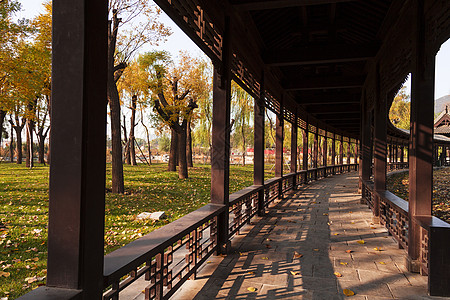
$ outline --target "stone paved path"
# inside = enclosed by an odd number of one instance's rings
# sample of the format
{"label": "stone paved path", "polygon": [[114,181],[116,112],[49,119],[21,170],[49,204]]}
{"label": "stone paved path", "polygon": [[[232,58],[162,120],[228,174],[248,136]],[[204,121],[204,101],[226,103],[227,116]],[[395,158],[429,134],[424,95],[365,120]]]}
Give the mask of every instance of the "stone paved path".
{"label": "stone paved path", "polygon": [[[356,194],[358,178],[356,172],[324,179],[313,183],[295,192],[273,206],[263,218],[257,218],[232,241],[232,249],[226,257],[212,257],[199,272],[197,280],[188,281],[171,299],[311,299],[344,299],[343,289],[349,289],[356,294],[348,299],[440,299],[426,296],[427,277],[407,272],[404,265],[405,251],[398,248],[397,244],[382,226],[371,223],[372,215],[366,205],[360,204],[360,195]],[[340,273],[341,277],[336,277],[335,272]]]}

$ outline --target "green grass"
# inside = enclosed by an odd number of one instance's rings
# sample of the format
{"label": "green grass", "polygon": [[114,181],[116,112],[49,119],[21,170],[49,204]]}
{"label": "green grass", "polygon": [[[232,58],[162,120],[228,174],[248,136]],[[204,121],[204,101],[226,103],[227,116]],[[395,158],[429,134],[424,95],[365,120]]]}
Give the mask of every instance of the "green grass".
{"label": "green grass", "polygon": [[[7,228],[0,228],[0,298],[7,297],[14,299],[36,287],[45,284],[47,249],[48,197],[48,166],[38,165],[31,170],[22,165],[0,163],[0,221]],[[105,233],[105,253],[108,253],[208,203],[210,199],[210,165],[197,165],[189,170],[189,179],[179,180],[176,173],[166,171],[167,164],[155,164],[149,167],[145,165],[133,166],[124,166],[126,195],[106,194]],[[230,194],[252,184],[253,180],[253,166],[230,166]],[[140,221],[135,219],[137,214],[144,212],[151,212],[164,210],[168,217],[162,221]],[[111,187],[111,170],[108,164],[106,186]],[[266,170],[266,179],[274,176],[272,172]]]}
{"label": "green grass", "polygon": [[[444,168],[433,171],[433,191],[432,210],[432,214],[446,222],[450,223],[450,168]],[[391,175],[387,179],[387,189],[399,197],[407,201],[409,198],[409,172],[404,172]]]}

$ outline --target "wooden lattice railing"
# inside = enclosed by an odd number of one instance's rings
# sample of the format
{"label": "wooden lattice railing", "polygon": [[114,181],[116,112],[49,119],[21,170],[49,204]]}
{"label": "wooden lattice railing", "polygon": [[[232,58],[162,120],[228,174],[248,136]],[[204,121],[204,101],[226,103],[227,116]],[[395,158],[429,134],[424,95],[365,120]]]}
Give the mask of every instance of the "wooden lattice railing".
{"label": "wooden lattice railing", "polygon": [[[444,249],[448,248],[448,242],[450,239],[450,224],[447,223],[433,216],[414,216],[413,224],[419,225],[420,244],[415,246],[419,248],[419,255],[418,262],[420,266],[420,273],[429,276],[429,290],[433,295],[433,289],[440,289],[442,286],[442,280],[449,277],[442,275],[448,270],[442,270],[443,266],[447,265],[449,259]],[[392,236],[397,240],[399,247],[407,249],[415,245],[410,245],[408,238],[410,228],[409,203],[399,197],[388,191],[374,191],[373,182],[361,180],[362,192],[362,197],[375,214],[380,216],[380,223],[384,225]],[[379,202],[379,212],[376,212],[376,197]]]}

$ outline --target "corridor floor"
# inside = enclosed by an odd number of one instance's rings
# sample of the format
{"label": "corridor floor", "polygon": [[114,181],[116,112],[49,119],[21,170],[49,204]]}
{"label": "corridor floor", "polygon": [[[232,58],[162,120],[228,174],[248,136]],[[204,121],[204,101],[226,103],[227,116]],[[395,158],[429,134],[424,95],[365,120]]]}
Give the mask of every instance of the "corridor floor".
{"label": "corridor floor", "polygon": [[272,206],[263,218],[256,218],[233,239],[229,254],[222,257],[213,257],[200,269],[196,280],[189,280],[171,299],[312,299],[347,299],[343,292],[355,294],[348,299],[444,299],[426,296],[427,277],[407,272],[405,265],[405,250],[399,249],[396,242],[381,225],[372,223],[372,214],[365,204],[360,204],[361,196],[357,194],[358,173],[355,172],[323,179],[312,183],[292,193]]}

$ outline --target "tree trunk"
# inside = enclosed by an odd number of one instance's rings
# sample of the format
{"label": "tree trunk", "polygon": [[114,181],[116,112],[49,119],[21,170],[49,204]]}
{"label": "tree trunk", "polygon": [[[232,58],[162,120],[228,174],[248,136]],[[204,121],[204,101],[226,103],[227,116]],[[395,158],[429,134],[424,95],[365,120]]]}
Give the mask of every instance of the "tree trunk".
{"label": "tree trunk", "polygon": [[39,163],[44,164],[45,164],[45,159],[44,155],[45,151],[45,137],[43,136],[38,136],[39,149],[38,152],[38,159]]}
{"label": "tree trunk", "polygon": [[131,115],[130,128],[129,145],[129,149],[131,161],[131,165],[135,166],[136,165],[137,165],[136,161],[135,146],[135,134],[134,136],[135,128],[135,120],[137,101],[137,96],[133,94],[131,104],[131,111],[132,109]]}
{"label": "tree trunk", "polygon": [[10,143],[9,147],[10,153],[10,161],[11,163],[14,162],[14,129],[12,125],[11,124],[10,137]]}
{"label": "tree trunk", "polygon": [[178,141],[179,141],[177,133],[176,134],[175,130],[171,129],[171,140],[169,157],[168,170],[169,171],[176,171],[176,167],[178,162]]}
{"label": "tree trunk", "polygon": [[123,125],[122,125],[124,136],[124,143],[125,147],[124,151],[125,153],[124,162],[129,165],[131,164],[130,155],[130,140],[128,140],[127,135],[127,131],[126,127],[125,116],[123,116]]}
{"label": "tree trunk", "polygon": [[150,137],[148,128],[147,127],[144,123],[143,121],[142,110],[141,111],[141,123],[145,129],[146,133],[147,141],[148,150],[149,160],[149,164],[152,164],[152,160],[151,145]]}
{"label": "tree trunk", "polygon": [[120,101],[115,78],[115,74],[114,57],[116,46],[118,27],[120,21],[117,17],[117,10],[113,14],[113,28],[109,30],[108,45],[108,66],[107,93],[110,109],[111,129],[112,151],[112,193],[124,193],[124,182],[122,158],[121,130],[120,109]]}
{"label": "tree trunk", "polygon": [[3,124],[6,116],[6,111],[2,110],[0,110],[0,149],[3,149],[1,148],[2,146],[3,128]]}
{"label": "tree trunk", "polygon": [[245,131],[245,127],[244,125],[246,124],[242,124],[241,129],[242,136],[243,140],[243,152],[242,156],[243,162],[242,160],[242,165],[245,166],[246,152],[246,146]]}
{"label": "tree trunk", "polygon": [[14,126],[14,127],[16,134],[16,143],[17,159],[16,163],[18,164],[22,164],[23,157],[22,154],[22,139],[21,134],[23,127],[19,126]]}
{"label": "tree trunk", "polygon": [[186,139],[187,134],[186,125],[184,125],[181,131],[178,135],[178,163],[179,161],[178,170],[178,175],[180,179],[184,179],[188,178],[188,171],[186,153],[186,143],[187,137]]}
{"label": "tree trunk", "polygon": [[34,162],[33,139],[34,121],[30,120],[27,119],[26,124],[26,147],[27,151],[26,160],[26,167],[30,169],[34,167]]}
{"label": "tree trunk", "polygon": [[193,161],[192,144],[192,140],[191,127],[191,123],[189,120],[187,127],[187,145],[186,150],[187,162],[187,166],[189,167],[193,167]]}

